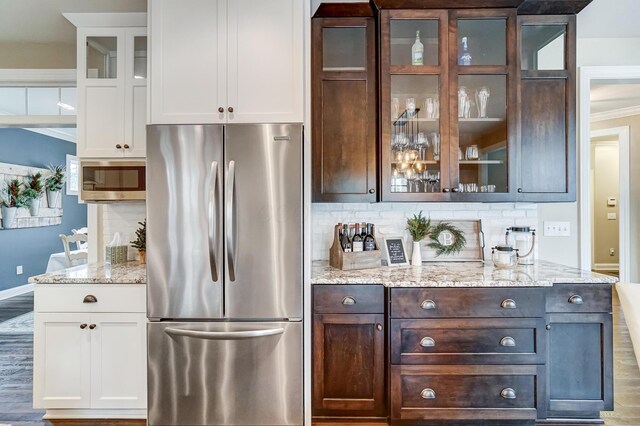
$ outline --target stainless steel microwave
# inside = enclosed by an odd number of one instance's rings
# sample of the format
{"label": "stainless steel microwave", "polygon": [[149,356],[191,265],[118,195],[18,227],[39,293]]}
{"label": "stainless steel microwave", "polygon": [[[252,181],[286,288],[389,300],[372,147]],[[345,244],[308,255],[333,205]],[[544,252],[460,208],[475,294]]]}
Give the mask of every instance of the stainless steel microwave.
{"label": "stainless steel microwave", "polygon": [[127,161],[107,160],[103,161],[93,160],[80,160],[80,175],[81,197],[83,201],[97,203],[123,201],[144,200],[146,188],[145,161]]}

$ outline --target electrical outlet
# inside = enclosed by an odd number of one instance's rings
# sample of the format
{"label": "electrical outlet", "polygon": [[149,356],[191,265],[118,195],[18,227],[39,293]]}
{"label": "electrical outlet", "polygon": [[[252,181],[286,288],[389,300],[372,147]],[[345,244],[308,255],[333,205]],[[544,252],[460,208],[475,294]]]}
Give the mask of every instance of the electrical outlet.
{"label": "electrical outlet", "polygon": [[607,219],[610,220],[616,220],[617,218],[617,216],[615,212],[610,212],[612,213],[607,213]]}
{"label": "electrical outlet", "polygon": [[567,237],[571,236],[570,222],[550,221],[544,221],[543,226],[544,236],[557,237]]}
{"label": "electrical outlet", "polygon": [[19,275],[23,274],[23,267],[24,266],[20,265],[16,267],[16,274]]}
{"label": "electrical outlet", "polygon": [[614,248],[610,248],[609,251],[609,255],[611,256],[615,256],[615,250]]}

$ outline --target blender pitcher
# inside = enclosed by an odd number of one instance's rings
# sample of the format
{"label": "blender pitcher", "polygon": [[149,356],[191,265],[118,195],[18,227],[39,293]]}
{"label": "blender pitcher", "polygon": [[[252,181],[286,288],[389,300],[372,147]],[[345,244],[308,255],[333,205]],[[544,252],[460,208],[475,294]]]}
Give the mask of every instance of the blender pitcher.
{"label": "blender pitcher", "polygon": [[515,248],[518,252],[519,264],[524,265],[533,265],[535,262],[535,246],[536,240],[535,229],[522,226],[524,227],[513,227],[507,228],[505,238],[506,244]]}

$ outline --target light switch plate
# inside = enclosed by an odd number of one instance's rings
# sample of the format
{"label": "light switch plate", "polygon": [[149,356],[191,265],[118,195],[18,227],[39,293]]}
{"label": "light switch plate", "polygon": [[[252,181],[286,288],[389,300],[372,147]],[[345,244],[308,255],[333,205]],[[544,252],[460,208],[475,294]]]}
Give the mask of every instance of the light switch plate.
{"label": "light switch plate", "polygon": [[570,222],[552,221],[544,221],[543,225],[544,229],[544,236],[555,237],[567,237],[571,236]]}
{"label": "light switch plate", "polygon": [[614,212],[609,212],[611,213],[607,213],[607,219],[610,220],[616,220],[617,218],[617,214]]}
{"label": "light switch plate", "polygon": [[617,203],[617,199],[613,197],[611,197],[607,199],[607,206],[611,207],[615,207]]}
{"label": "light switch plate", "polygon": [[23,267],[24,266],[20,265],[16,267],[16,274],[19,275],[23,274]]}

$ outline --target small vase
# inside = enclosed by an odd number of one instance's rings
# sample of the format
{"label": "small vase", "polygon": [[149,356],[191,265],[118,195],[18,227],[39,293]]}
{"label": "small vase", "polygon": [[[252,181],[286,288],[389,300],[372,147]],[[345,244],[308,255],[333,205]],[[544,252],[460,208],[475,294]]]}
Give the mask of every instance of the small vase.
{"label": "small vase", "polygon": [[17,212],[17,208],[15,207],[10,207],[2,206],[1,213],[2,211],[2,215],[3,227],[5,229],[14,227],[15,223],[15,219]]}
{"label": "small vase", "polygon": [[57,208],[58,203],[60,194],[60,191],[47,191],[47,195],[48,207],[51,208]]}
{"label": "small vase", "polygon": [[138,250],[137,252],[138,254],[139,262],[141,265],[145,265],[146,263],[146,251],[144,250]]}
{"label": "small vase", "polygon": [[38,197],[38,198],[33,199],[29,208],[30,214],[32,216],[37,216],[39,215],[39,211],[41,204],[42,197]]}
{"label": "small vase", "polygon": [[420,244],[420,243],[415,241],[414,240],[413,245],[411,264],[414,266],[420,266],[422,263]]}

